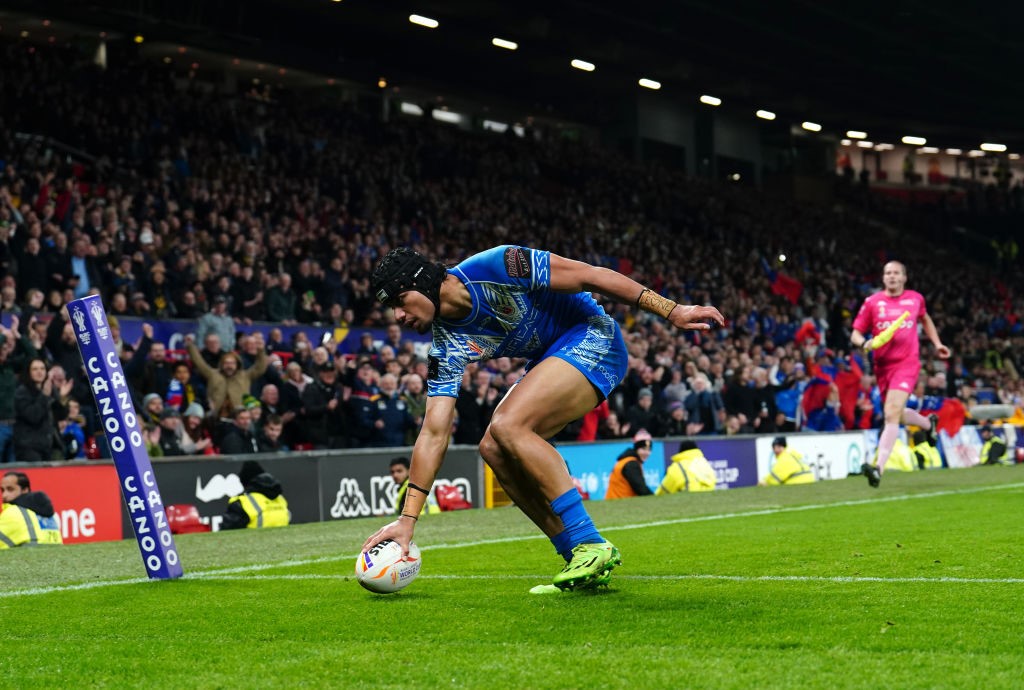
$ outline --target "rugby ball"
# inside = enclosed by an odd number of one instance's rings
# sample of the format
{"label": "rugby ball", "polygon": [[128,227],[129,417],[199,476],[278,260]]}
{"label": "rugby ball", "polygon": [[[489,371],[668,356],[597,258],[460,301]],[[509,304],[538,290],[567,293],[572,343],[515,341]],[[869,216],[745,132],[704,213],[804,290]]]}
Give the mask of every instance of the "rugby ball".
{"label": "rugby ball", "polygon": [[371,592],[384,594],[397,592],[412,582],[418,575],[421,565],[421,557],[420,550],[414,542],[410,543],[408,556],[403,560],[401,545],[397,542],[389,539],[381,542],[359,555],[355,565],[356,577],[360,585]]}

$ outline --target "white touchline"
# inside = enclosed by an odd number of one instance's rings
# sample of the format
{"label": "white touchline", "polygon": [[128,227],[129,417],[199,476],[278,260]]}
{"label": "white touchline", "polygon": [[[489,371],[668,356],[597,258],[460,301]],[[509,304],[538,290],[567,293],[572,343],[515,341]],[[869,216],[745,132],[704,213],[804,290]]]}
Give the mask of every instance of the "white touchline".
{"label": "white touchline", "polygon": [[[741,512],[736,512],[679,518],[616,526],[603,526],[601,531],[631,530],[670,525],[798,512],[827,508],[856,506],[870,504],[1024,488],[1024,482],[998,485],[846,501],[771,508]],[[186,573],[182,580],[205,579],[218,579],[223,576],[355,559],[358,553],[341,555],[289,560],[191,572]],[[68,591],[85,590],[103,587],[154,582],[146,578],[129,578],[131,579],[100,581],[68,585],[58,585],[0,592],[0,599]],[[876,578],[844,579],[823,577],[820,581],[935,582],[971,582],[1016,583],[1018,579],[924,578]],[[430,550],[451,549],[543,539],[539,534],[450,543],[431,544]],[[744,579],[752,581],[763,579],[794,579],[802,576],[778,576],[674,575],[670,576],[649,576],[667,579]],[[453,579],[460,576],[425,576],[437,579]],[[315,579],[299,575],[293,579]],[[625,578],[642,578],[646,576],[621,576]],[[254,575],[241,579],[255,579]],[[485,579],[491,576],[478,576]]]}
{"label": "white touchline", "polygon": [[[654,581],[709,580],[744,582],[815,582],[845,584],[858,583],[912,584],[916,583],[989,584],[1024,584],[1024,578],[923,577],[838,576],[776,575],[751,576],[716,574],[679,574],[675,575],[616,575],[616,580]],[[277,575],[208,575],[202,579],[220,581],[240,581],[343,580],[354,579],[354,575],[328,574],[281,574]],[[550,574],[521,575],[421,575],[419,579],[444,580],[541,580],[550,578]]]}

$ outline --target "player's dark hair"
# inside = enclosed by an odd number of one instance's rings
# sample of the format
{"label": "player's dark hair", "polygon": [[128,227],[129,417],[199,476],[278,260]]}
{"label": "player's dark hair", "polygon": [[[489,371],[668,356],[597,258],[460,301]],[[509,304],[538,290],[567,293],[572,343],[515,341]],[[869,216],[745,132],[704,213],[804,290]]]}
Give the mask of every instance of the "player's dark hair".
{"label": "player's dark hair", "polygon": [[408,469],[412,466],[409,458],[403,457],[395,457],[390,461],[389,467],[393,467],[397,465],[401,465]]}
{"label": "player's dark hair", "polygon": [[20,488],[25,491],[30,491],[31,489],[29,477],[24,472],[8,471],[2,476],[9,477],[15,477]]}

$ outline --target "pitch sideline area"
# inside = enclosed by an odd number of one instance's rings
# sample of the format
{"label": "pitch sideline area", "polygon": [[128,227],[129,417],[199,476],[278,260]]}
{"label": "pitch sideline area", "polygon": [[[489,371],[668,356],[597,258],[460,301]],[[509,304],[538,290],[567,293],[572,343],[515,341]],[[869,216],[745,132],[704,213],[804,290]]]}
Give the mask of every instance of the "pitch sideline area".
{"label": "pitch sideline area", "polygon": [[384,518],[255,531],[178,537],[187,577],[177,582],[145,582],[134,542],[16,550],[0,554],[0,611],[10,631],[0,666],[16,686],[83,687],[224,687],[244,678],[251,687],[626,687],[644,683],[652,687],[935,687],[1014,686],[1024,659],[1015,631],[1024,612],[1019,542],[1024,472],[1014,467],[887,475],[880,490],[870,490],[861,478],[797,487],[764,488],[588,504],[603,533],[621,547],[625,560],[607,591],[530,597],[528,588],[549,578],[559,566],[550,546],[515,509],[453,513],[423,519],[416,537],[424,552],[423,576],[398,595],[376,596],[361,590],[350,573],[358,545]]}

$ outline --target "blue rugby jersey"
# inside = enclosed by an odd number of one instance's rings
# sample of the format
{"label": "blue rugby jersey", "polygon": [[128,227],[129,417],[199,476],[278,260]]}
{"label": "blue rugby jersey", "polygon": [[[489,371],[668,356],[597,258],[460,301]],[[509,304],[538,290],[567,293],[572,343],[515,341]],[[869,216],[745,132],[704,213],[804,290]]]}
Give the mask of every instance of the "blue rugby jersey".
{"label": "blue rugby jersey", "polygon": [[607,330],[609,344],[616,325],[589,293],[559,293],[550,290],[550,252],[503,244],[475,255],[448,270],[465,284],[470,293],[473,305],[470,314],[462,321],[449,321],[436,317],[433,323],[430,371],[427,384],[428,395],[457,397],[467,363],[507,356],[537,360],[561,340],[568,329],[604,321],[602,330]]}

